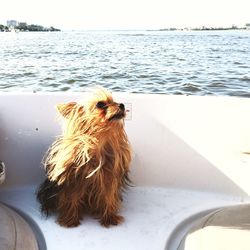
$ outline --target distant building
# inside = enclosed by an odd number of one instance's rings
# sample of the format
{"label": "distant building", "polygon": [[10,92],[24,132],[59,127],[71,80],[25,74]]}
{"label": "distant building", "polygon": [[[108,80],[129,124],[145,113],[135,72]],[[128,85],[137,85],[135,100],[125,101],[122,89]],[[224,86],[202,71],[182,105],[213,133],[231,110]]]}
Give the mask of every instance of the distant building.
{"label": "distant building", "polygon": [[8,20],[7,22],[7,26],[10,27],[14,27],[18,26],[18,21],[14,20]]}

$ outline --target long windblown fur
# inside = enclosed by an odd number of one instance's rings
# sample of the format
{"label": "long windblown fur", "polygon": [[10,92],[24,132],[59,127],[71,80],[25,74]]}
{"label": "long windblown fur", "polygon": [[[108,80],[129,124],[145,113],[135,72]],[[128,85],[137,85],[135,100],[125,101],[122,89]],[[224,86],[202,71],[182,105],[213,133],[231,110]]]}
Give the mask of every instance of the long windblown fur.
{"label": "long windblown fur", "polygon": [[37,193],[37,197],[41,204],[41,210],[47,215],[54,213],[58,213],[58,221],[60,225],[68,227],[78,226],[85,213],[90,213],[100,220],[100,223],[105,226],[116,225],[123,221],[123,217],[118,214],[121,205],[123,189],[128,185],[129,181],[128,175],[131,158],[131,152],[129,143],[124,128],[124,122],[125,112],[124,105],[114,102],[110,93],[103,89],[97,92],[92,99],[83,105],[79,103],[74,102],[58,105],[58,110],[65,120],[65,126],[63,130],[63,134],[51,145],[44,159],[44,164],[47,175],[47,179],[42,183]]}

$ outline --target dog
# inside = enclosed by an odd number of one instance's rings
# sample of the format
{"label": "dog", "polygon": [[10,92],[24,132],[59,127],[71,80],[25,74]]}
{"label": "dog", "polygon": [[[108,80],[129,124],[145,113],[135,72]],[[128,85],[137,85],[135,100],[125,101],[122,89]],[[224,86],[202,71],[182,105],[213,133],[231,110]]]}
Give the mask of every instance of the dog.
{"label": "dog", "polygon": [[123,191],[130,185],[129,172],[129,167],[131,160],[131,147],[124,129],[124,120],[126,113],[124,104],[114,102],[111,93],[104,89],[99,89],[90,100],[83,104],[74,102],[58,105],[57,109],[64,119],[64,127],[63,132],[50,147],[44,158],[43,162],[46,172],[47,178],[40,186],[37,193],[37,198],[41,205],[41,212],[47,216],[53,213],[57,214],[57,221],[61,226],[68,227],[77,227],[85,214],[90,214],[100,221],[100,224],[106,227],[120,224],[124,219],[119,213],[121,207]]}

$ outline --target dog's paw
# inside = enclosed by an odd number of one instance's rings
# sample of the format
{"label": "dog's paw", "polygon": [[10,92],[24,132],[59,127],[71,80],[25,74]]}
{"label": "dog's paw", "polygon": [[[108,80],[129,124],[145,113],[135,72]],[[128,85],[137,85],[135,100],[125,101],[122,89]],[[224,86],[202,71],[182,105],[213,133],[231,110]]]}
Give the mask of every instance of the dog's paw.
{"label": "dog's paw", "polygon": [[72,220],[66,221],[62,219],[58,219],[58,221],[57,221],[60,226],[66,227],[70,228],[79,226],[81,224],[80,221],[81,220],[74,220],[74,221]]}
{"label": "dog's paw", "polygon": [[121,216],[117,215],[109,215],[111,216],[106,216],[100,220],[101,225],[105,227],[108,227],[113,225],[117,225],[121,224],[124,220],[125,219]]}

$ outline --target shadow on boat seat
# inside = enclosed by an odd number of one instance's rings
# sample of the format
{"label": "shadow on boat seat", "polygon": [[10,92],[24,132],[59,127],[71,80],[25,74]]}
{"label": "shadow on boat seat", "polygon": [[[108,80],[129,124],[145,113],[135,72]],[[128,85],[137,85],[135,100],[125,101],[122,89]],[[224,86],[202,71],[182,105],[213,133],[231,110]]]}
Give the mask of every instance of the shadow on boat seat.
{"label": "shadow on boat seat", "polygon": [[244,250],[250,250],[250,204],[243,204],[245,205],[240,205],[225,207],[209,214],[198,221],[186,235],[181,242],[181,243],[177,250]]}

